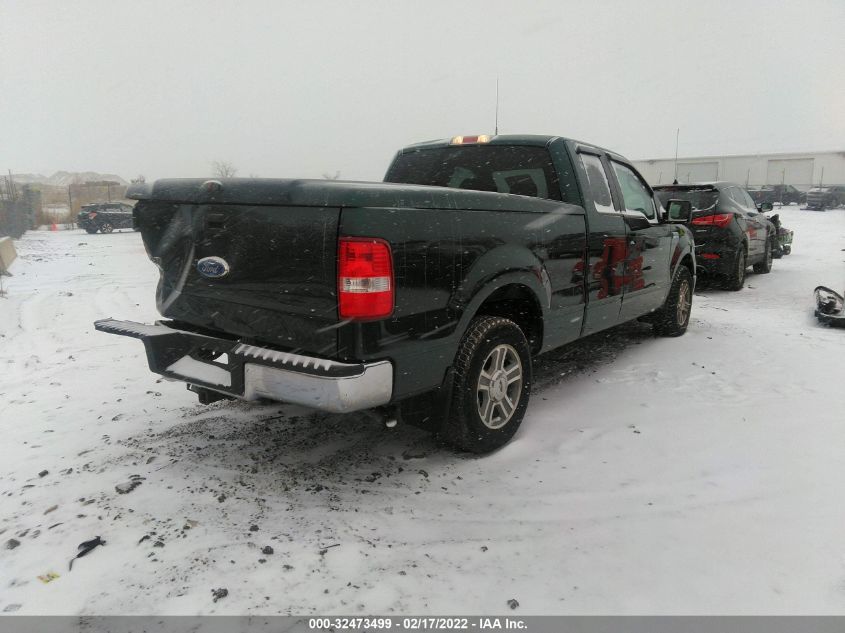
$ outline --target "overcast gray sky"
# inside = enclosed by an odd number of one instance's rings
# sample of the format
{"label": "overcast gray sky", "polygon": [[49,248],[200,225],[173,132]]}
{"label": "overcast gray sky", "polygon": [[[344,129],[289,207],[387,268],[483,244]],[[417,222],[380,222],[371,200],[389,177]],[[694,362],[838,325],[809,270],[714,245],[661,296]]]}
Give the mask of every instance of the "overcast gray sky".
{"label": "overcast gray sky", "polygon": [[809,150],[845,150],[845,0],[765,1],[570,2],[562,1],[287,2],[237,1],[64,1],[0,0],[0,169],[49,174],[57,170],[116,172],[124,177],[209,176],[213,160],[231,161],[242,176],[315,177],[340,170],[342,178],[379,180],[396,149],[410,143],[460,134],[491,133],[494,126],[496,76],[500,82],[499,132],[566,135],[603,145],[634,159],[672,156],[676,127],[681,129],[680,155]]}

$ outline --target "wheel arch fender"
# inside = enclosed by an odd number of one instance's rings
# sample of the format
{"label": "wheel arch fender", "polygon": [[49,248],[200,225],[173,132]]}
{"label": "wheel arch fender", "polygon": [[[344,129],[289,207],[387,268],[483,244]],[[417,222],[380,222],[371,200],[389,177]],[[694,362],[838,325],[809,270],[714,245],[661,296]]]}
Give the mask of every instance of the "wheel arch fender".
{"label": "wheel arch fender", "polygon": [[[503,270],[499,262],[499,271],[491,276],[479,275],[470,275],[465,279],[464,288],[472,288],[472,293],[457,293],[453,298],[454,306],[461,314],[456,330],[458,339],[462,338],[474,318],[485,311],[481,309],[496,302],[530,301],[522,317],[515,314],[511,318],[521,326],[530,342],[532,350],[538,350],[542,344],[543,327],[551,306],[551,283],[547,272],[538,258],[526,249],[518,249],[522,251],[521,257],[509,257],[510,264]],[[474,265],[482,271],[487,267],[481,260],[486,258],[482,258]],[[500,259],[491,257],[487,260],[491,264]],[[510,249],[508,256],[514,255],[514,249]],[[500,312],[497,316],[509,316]],[[494,255],[495,251],[491,251],[488,255]]]}
{"label": "wheel arch fender", "polygon": [[696,272],[695,246],[694,239],[690,230],[684,226],[679,226],[677,233],[678,238],[675,243],[675,247],[672,252],[670,266],[670,280],[674,278],[680,265],[688,267],[692,276],[695,280]]}

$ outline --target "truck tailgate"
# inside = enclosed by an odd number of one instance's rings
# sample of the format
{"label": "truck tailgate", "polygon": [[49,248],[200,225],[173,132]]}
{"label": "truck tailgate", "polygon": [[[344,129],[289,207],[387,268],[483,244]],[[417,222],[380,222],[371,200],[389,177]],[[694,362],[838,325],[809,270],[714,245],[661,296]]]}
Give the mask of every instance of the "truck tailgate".
{"label": "truck tailgate", "polygon": [[266,205],[171,202],[156,200],[141,200],[136,207],[135,216],[150,258],[159,266],[161,273],[157,294],[158,310],[166,317],[195,326],[301,351],[330,356],[336,352],[337,296],[336,267],[339,208]]}

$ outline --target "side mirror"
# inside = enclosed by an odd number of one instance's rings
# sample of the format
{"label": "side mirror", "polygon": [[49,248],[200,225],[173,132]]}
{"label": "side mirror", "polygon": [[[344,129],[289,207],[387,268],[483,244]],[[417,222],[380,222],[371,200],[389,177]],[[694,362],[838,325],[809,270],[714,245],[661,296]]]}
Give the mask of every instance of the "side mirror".
{"label": "side mirror", "polygon": [[763,212],[773,210],[773,204],[770,202],[764,202],[759,205],[758,204],[758,209]]}
{"label": "side mirror", "polygon": [[692,211],[691,201],[686,200],[670,199],[667,204],[667,222],[688,224],[691,221]]}

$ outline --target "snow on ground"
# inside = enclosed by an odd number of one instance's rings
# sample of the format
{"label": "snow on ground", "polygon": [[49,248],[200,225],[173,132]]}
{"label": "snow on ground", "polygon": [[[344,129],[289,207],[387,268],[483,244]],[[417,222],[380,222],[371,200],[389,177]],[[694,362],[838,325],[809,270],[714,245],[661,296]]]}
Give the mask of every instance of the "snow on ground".
{"label": "snow on ground", "polygon": [[[841,404],[845,332],[819,326],[812,315],[812,288],[821,283],[840,289],[845,285],[845,211],[809,212],[793,207],[780,211],[785,225],[796,230],[794,250],[767,275],[750,275],[742,292],[699,288],[688,334],[678,339],[655,339],[644,324],[622,326],[546,356],[537,363],[537,383],[525,422],[511,445],[488,457],[467,456],[442,448],[414,428],[387,429],[366,415],[321,415],[291,406],[230,403],[200,406],[182,384],[165,382],[147,370],[141,343],[93,331],[92,321],[108,316],[153,322],[156,273],[135,233],[31,232],[17,243],[20,254],[0,308],[0,612],[26,614],[403,614],[509,613],[508,599],[519,600],[518,614],[845,613],[845,425]],[[67,568],[78,544],[97,535],[107,542]],[[36,578],[51,571],[60,576],[47,584]],[[221,588],[229,594],[214,603],[211,590]]]}

